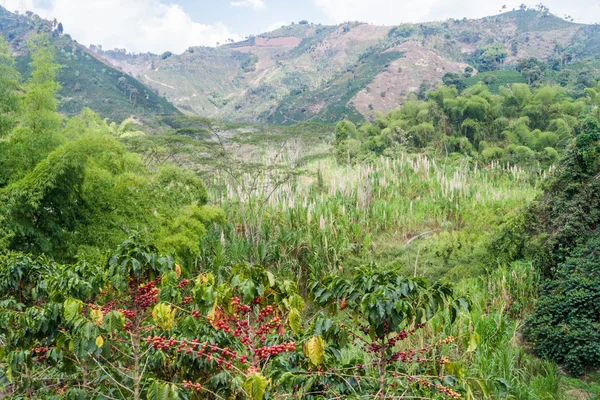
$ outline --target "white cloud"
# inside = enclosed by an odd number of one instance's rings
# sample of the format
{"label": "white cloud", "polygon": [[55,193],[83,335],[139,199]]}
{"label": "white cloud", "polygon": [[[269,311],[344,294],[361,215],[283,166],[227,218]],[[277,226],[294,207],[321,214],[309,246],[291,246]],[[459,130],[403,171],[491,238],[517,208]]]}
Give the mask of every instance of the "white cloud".
{"label": "white cloud", "polygon": [[264,32],[270,32],[278,29],[282,27],[283,26],[289,25],[289,22],[281,21],[277,21],[267,26],[267,27]]}
{"label": "white cloud", "polygon": [[[435,20],[444,20],[450,18],[478,18],[498,13],[503,4],[507,6],[507,11],[518,7],[524,0],[495,2],[476,0],[313,0],[316,6],[328,16],[331,22],[338,23],[349,21],[359,21],[385,25],[396,25],[407,22],[425,22]],[[569,14],[578,22],[589,23],[600,22],[600,6],[596,0],[580,0],[568,2],[561,0],[547,0],[543,2],[556,15],[562,17]],[[532,7],[540,1],[528,3]]]}
{"label": "white cloud", "polygon": [[240,1],[233,1],[232,0],[231,5],[235,7],[248,7],[256,9],[262,9],[266,8],[266,6],[263,0],[242,0]]}
{"label": "white cloud", "polygon": [[401,22],[416,21],[420,19],[425,11],[429,9],[435,0],[420,0],[416,1],[406,0],[329,0],[315,0],[316,6],[322,10],[333,22],[338,23],[349,21],[359,21],[387,25],[394,25]]}
{"label": "white cloud", "polygon": [[[148,52],[161,53],[168,50],[179,53],[191,46],[214,46],[217,42],[224,43],[229,38],[239,40],[239,36],[231,32],[227,26],[219,22],[207,25],[195,22],[177,5],[164,4],[157,0],[46,0],[47,7],[40,6],[39,0],[25,0],[25,7],[48,19],[56,18],[63,23],[66,32],[82,44],[101,44],[105,49],[116,48],[124,48],[133,52]],[[23,0],[7,0],[7,9],[18,10]]]}

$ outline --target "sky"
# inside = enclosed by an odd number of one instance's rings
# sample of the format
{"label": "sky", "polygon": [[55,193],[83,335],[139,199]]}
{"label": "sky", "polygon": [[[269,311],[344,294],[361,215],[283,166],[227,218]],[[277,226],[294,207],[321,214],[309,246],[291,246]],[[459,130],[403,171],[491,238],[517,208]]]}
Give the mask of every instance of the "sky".
{"label": "sky", "polygon": [[[167,51],[181,53],[191,46],[214,46],[218,43],[225,43],[228,39],[239,40],[245,37],[272,30],[282,25],[305,20],[315,23],[335,24],[347,21],[358,21],[381,25],[397,25],[408,22],[423,22],[453,18],[478,18],[499,13],[504,4],[507,10],[517,8],[524,1],[456,0],[0,0],[0,4],[10,11],[29,10],[49,19],[56,18],[63,23],[65,32],[84,45],[102,45],[104,49],[124,48],[131,52],[146,52],[161,53]],[[571,15],[577,23],[600,23],[600,0],[549,0],[542,2],[555,14],[561,17]],[[537,1],[525,4],[534,7]]]}

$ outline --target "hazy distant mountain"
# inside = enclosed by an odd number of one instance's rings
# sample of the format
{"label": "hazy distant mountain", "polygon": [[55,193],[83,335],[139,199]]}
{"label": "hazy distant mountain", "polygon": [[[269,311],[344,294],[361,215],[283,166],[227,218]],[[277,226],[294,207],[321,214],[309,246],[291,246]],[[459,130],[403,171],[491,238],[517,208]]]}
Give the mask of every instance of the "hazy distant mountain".
{"label": "hazy distant mountain", "polygon": [[[490,69],[503,71],[490,79],[497,86],[526,80],[514,70],[517,60],[534,57],[554,64],[544,75],[544,79],[557,82],[562,70],[561,80],[576,82],[577,67],[584,59],[589,74],[598,68],[593,60],[600,59],[600,27],[573,23],[559,18],[544,10],[519,10],[477,20],[457,20],[420,24],[405,24],[394,27],[376,26],[358,23],[348,23],[337,26],[326,26],[303,23],[289,26],[236,43],[231,43],[215,48],[191,48],[182,55],[127,54],[123,51],[98,51],[103,57],[157,90],[182,109],[201,115],[240,120],[263,120],[275,123],[288,123],[310,120],[333,122],[345,116],[354,119],[368,118],[375,110],[385,112],[395,107],[410,93],[436,84],[448,72],[463,75],[468,64],[480,70]],[[469,78],[474,82],[486,76]]]}
{"label": "hazy distant mountain", "polygon": [[107,61],[78,43],[67,35],[57,35],[54,22],[44,20],[33,14],[19,15],[7,11],[0,6],[0,34],[8,40],[16,55],[18,68],[25,79],[29,72],[29,56],[26,44],[28,38],[37,32],[50,34],[52,43],[56,48],[56,60],[62,67],[57,79],[63,87],[59,94],[59,110],[66,114],[77,114],[85,107],[89,107],[105,118],[120,121],[132,115],[145,116],[179,113],[177,109],[165,99],[159,96],[151,89],[125,73],[116,69]]}
{"label": "hazy distant mountain", "polygon": [[[393,26],[377,26],[355,22],[332,26],[315,25],[304,21],[234,43],[228,43],[215,48],[195,47],[182,54],[130,54],[123,50],[104,51],[101,46],[83,47],[66,35],[53,38],[59,61],[63,66],[59,79],[63,86],[60,108],[65,113],[78,113],[83,106],[89,106],[108,118],[121,119],[131,114],[144,115],[167,114],[178,112],[163,96],[185,113],[236,120],[257,120],[280,124],[308,121],[334,122],[345,117],[355,120],[369,119],[377,111],[385,112],[394,108],[412,93],[420,94],[439,83],[446,74],[452,73],[466,86],[484,80],[494,90],[511,83],[535,80],[564,85],[577,94],[597,76],[600,69],[600,26],[578,24],[558,18],[543,8],[538,10],[518,10],[476,20],[460,20]],[[18,54],[21,72],[27,73],[27,54],[23,43],[33,31],[53,32],[53,22],[45,21],[34,15],[15,15],[0,8],[0,33],[7,37]],[[516,71],[518,61],[533,57],[542,62],[529,76]]]}

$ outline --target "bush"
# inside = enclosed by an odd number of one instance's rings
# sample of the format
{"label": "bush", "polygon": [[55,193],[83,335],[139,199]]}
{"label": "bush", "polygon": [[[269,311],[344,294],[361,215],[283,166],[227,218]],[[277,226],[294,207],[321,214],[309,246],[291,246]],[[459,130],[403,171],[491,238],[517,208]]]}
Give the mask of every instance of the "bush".
{"label": "bush", "polygon": [[335,139],[337,143],[339,143],[348,139],[352,139],[356,138],[357,130],[355,124],[348,120],[344,120],[339,122],[336,126],[335,131]]}
{"label": "bush", "polygon": [[[531,210],[540,222],[535,232],[548,235],[542,248],[536,258],[546,276],[552,278],[556,266],[564,262],[572,249],[582,244],[591,237],[600,223],[600,181],[597,177],[600,171],[600,154],[596,153],[599,146],[599,140],[598,133],[600,129],[596,123],[592,125],[585,123],[578,128],[579,134],[576,139],[576,145],[569,148],[567,155],[563,158],[557,171],[550,182],[542,199],[533,205]],[[549,156],[553,152],[544,150]]]}
{"label": "bush", "polygon": [[[598,229],[600,222],[600,157],[599,151],[600,129],[597,121],[588,118],[577,127],[575,145],[570,147],[542,197],[530,207],[516,233],[520,233],[521,239],[529,249],[538,246],[535,257],[546,279],[533,313],[526,325],[526,335],[539,355],[564,364],[572,374],[582,375],[586,370],[600,368],[600,233]],[[545,148],[542,156],[557,157],[556,151],[552,148]],[[512,239],[517,239],[517,235],[512,235]]]}
{"label": "bush", "polygon": [[520,162],[527,162],[533,159],[535,154],[533,150],[526,146],[518,146],[514,148],[514,153],[515,161]]}
{"label": "bush", "polygon": [[413,135],[416,146],[425,146],[428,142],[434,138],[435,132],[435,127],[431,123],[425,122],[415,126],[411,130],[411,134]]}
{"label": "bush", "polygon": [[538,158],[541,162],[549,164],[554,164],[559,159],[559,155],[557,151],[552,147],[546,147],[543,151],[539,153]]}
{"label": "bush", "polygon": [[556,279],[545,283],[535,310],[527,324],[527,338],[533,342],[535,351],[542,356],[564,364],[572,374],[581,375],[588,369],[600,368],[600,297],[600,232],[586,244],[576,249],[568,260],[557,267]]}
{"label": "bush", "polygon": [[555,148],[558,141],[558,136],[556,133],[552,132],[543,132],[539,134],[538,141],[538,146],[536,146],[540,149],[551,148]]}
{"label": "bush", "polygon": [[389,32],[388,36],[394,38],[407,38],[411,36],[415,33],[415,28],[411,25],[403,25],[394,28]]}
{"label": "bush", "polygon": [[493,75],[486,75],[484,78],[483,82],[487,85],[491,85],[497,82],[497,78]]}
{"label": "bush", "polygon": [[473,146],[467,138],[463,137],[458,137],[446,136],[441,139],[441,147],[446,150],[450,153],[455,153],[465,155],[470,155],[473,151]]}
{"label": "bush", "polygon": [[503,159],[505,157],[506,153],[503,148],[495,147],[490,147],[492,148],[487,148],[483,150],[481,154],[483,158],[486,162],[495,161]]}
{"label": "bush", "polygon": [[349,163],[361,153],[362,144],[359,140],[353,139],[347,139],[349,140],[344,140],[339,143],[336,148],[336,153],[337,159],[341,162],[347,162]]}

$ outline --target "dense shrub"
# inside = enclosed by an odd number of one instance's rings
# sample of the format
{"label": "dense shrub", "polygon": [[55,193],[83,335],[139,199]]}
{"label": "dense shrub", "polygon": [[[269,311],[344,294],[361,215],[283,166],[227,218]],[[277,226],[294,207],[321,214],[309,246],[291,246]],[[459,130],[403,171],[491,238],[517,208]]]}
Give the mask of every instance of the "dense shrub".
{"label": "dense shrub", "polygon": [[533,158],[535,153],[529,147],[525,146],[518,146],[514,148],[513,152],[515,156],[515,159],[520,162],[525,162],[529,161]]}
{"label": "dense shrub", "polygon": [[564,364],[569,371],[576,375],[582,375],[586,369],[600,368],[600,305],[600,234],[596,233],[586,244],[575,249],[567,260],[556,268],[555,279],[547,281],[543,286],[540,298],[532,315],[527,322],[527,336],[533,343],[533,347],[538,354]]}
{"label": "dense shrub", "polygon": [[[543,195],[523,212],[507,219],[490,245],[490,252],[503,262],[533,256],[546,279],[534,310],[526,325],[526,337],[533,342],[533,347],[539,355],[565,365],[569,372],[579,376],[587,370],[600,367],[600,276],[600,235],[597,229],[600,221],[600,127],[595,119],[586,119],[576,129],[577,136],[547,186]],[[522,145],[513,149],[516,157],[530,157],[534,152]],[[556,158],[559,154],[552,148],[546,148],[542,153],[543,157]]]}
{"label": "dense shrub", "polygon": [[[491,244],[490,251],[493,256],[510,262],[523,257],[534,257],[543,274],[548,278],[553,278],[556,266],[564,262],[574,248],[585,243],[595,233],[600,220],[600,153],[599,149],[600,129],[596,120],[588,118],[575,129],[578,134],[574,144],[570,146],[553,175],[546,183],[545,192],[522,212],[506,221]],[[537,157],[557,158],[558,154],[554,148],[546,148]],[[526,150],[515,147],[513,151],[522,155],[530,154]],[[508,248],[520,250],[506,252]],[[506,259],[507,253],[512,255]]]}
{"label": "dense shrub", "polygon": [[425,94],[426,101],[405,101],[400,108],[359,127],[356,136],[352,136],[347,121],[341,121],[336,128],[336,145],[351,137],[362,142],[361,152],[370,152],[380,156],[388,146],[393,154],[395,148],[407,148],[411,150],[435,149],[440,156],[455,153],[465,154],[485,163],[496,161],[504,163],[516,163],[528,168],[549,166],[556,162],[572,138],[574,126],[586,109],[586,104],[581,100],[569,99],[563,88],[546,86],[531,90],[526,84],[515,83],[509,88],[503,88],[498,95],[491,93],[489,87],[482,82],[460,92],[460,76],[448,72],[443,78],[445,85]]}
{"label": "dense shrub", "polygon": [[500,160],[505,156],[505,152],[504,149],[497,147],[490,147],[492,148],[487,148],[482,151],[482,156],[486,162],[492,161],[495,160]]}

